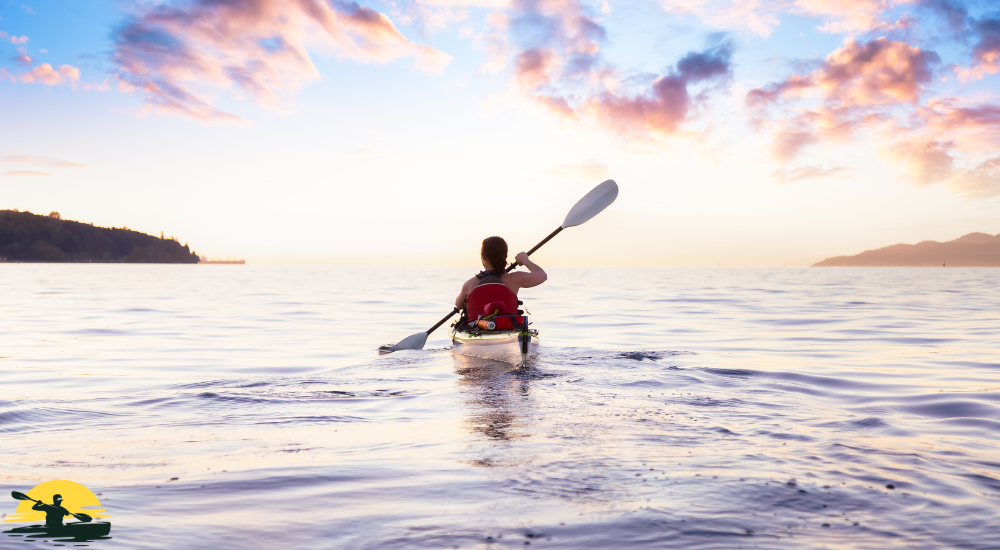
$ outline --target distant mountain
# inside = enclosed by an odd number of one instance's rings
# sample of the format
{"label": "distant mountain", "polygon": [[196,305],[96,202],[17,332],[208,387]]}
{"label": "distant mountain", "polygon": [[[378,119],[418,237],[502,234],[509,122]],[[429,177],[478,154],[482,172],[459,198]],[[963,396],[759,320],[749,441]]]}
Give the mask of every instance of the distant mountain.
{"label": "distant mountain", "polygon": [[0,261],[15,262],[111,262],[134,263],[198,263],[198,256],[172,238],[157,237],[124,228],[107,228],[61,219],[58,213],[53,212],[47,216],[9,210],[0,210]]}
{"label": "distant mountain", "polygon": [[869,250],[853,256],[840,256],[827,259],[813,265],[821,267],[842,266],[911,266],[1000,267],[1000,234],[993,236],[982,233],[971,233],[955,240],[942,243],[934,241],[925,241],[914,245],[898,244],[873,250]]}

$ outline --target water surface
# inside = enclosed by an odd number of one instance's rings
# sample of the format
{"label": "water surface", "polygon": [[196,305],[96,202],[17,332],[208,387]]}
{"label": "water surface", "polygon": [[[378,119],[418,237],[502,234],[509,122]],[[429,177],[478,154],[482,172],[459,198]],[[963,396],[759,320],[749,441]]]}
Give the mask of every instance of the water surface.
{"label": "water surface", "polygon": [[[106,548],[525,548],[879,548],[1000,548],[1000,291],[1000,270],[987,268],[677,269],[551,269],[548,283],[521,295],[541,336],[541,356],[527,373],[514,373],[505,365],[454,356],[441,328],[424,349],[379,356],[375,348],[428,327],[445,314],[467,272],[459,269],[313,267],[0,264],[0,491],[25,490],[50,479],[71,479],[97,491],[111,516],[113,539],[88,543]],[[0,546],[29,547],[23,542],[0,534]]]}

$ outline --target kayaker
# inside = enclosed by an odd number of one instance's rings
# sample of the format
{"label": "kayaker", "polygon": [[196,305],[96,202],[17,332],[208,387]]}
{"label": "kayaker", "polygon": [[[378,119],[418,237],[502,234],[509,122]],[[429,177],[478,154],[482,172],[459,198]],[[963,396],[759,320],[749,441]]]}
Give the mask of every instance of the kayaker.
{"label": "kayaker", "polygon": [[71,515],[69,511],[61,506],[62,499],[61,495],[57,494],[53,496],[53,505],[45,504],[39,500],[32,506],[32,510],[45,511],[46,515],[46,526],[50,528],[59,528],[63,527],[63,517]]}
{"label": "kayaker", "polygon": [[455,303],[457,307],[464,308],[469,293],[478,285],[487,281],[488,276],[497,278],[516,295],[521,288],[531,288],[541,284],[547,280],[547,275],[543,269],[529,259],[528,255],[524,252],[520,252],[515,256],[515,260],[519,266],[524,266],[530,271],[526,272],[520,271],[506,273],[508,246],[504,238],[493,236],[483,240],[481,251],[482,266],[486,269],[464,283]]}

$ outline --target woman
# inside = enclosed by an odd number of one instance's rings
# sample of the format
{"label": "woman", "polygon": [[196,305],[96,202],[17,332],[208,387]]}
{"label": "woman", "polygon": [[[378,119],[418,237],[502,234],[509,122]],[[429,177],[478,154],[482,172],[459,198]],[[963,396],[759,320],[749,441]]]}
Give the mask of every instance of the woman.
{"label": "woman", "polygon": [[522,252],[514,256],[518,265],[527,267],[530,272],[506,272],[508,247],[506,242],[501,237],[493,236],[487,238],[482,242],[481,255],[482,264],[486,270],[465,282],[455,302],[457,307],[464,309],[466,300],[471,291],[488,277],[496,277],[516,295],[521,288],[531,288],[541,284],[547,280],[547,276],[543,269],[531,261],[526,253]]}

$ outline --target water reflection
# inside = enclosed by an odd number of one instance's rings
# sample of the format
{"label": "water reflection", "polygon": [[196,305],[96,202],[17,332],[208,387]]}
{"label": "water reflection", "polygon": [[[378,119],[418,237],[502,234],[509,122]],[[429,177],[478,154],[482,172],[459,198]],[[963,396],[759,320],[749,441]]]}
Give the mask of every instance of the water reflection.
{"label": "water reflection", "polygon": [[[525,418],[530,417],[530,410],[533,404],[530,389],[529,378],[514,372],[512,366],[504,363],[454,354],[458,373],[462,375],[460,386],[467,405],[467,415],[466,424],[472,433],[481,435],[498,444],[506,443],[530,435],[526,429]],[[495,465],[491,462],[483,465]]]}

